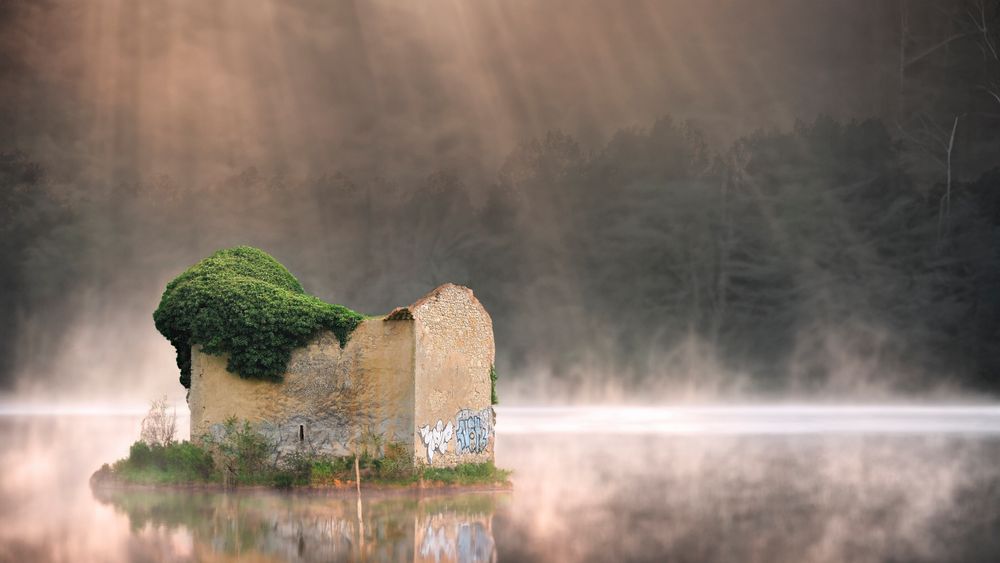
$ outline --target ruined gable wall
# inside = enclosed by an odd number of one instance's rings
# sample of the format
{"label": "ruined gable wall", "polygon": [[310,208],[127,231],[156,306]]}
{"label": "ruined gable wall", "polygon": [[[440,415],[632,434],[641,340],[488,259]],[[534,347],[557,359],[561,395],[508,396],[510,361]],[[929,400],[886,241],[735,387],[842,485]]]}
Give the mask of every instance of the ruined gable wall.
{"label": "ruined gable wall", "polygon": [[[303,448],[334,455],[347,455],[359,431],[369,426],[387,441],[396,441],[409,445],[412,439],[414,403],[414,337],[412,321],[387,321],[369,318],[358,326],[343,349],[331,333],[322,333],[307,346],[294,351],[283,382],[272,382],[240,378],[226,370],[226,357],[202,354],[196,347],[192,354],[192,381],[190,398],[191,422],[191,437],[194,442],[207,433],[218,433],[226,419],[231,416],[249,420],[278,442],[283,453]],[[303,427],[304,440],[299,440],[299,425]]]}
{"label": "ruined gable wall", "polygon": [[416,325],[415,425],[413,437],[415,461],[419,464],[431,464],[435,466],[450,466],[458,463],[492,461],[494,453],[494,417],[491,402],[490,368],[493,364],[495,351],[491,318],[469,289],[452,284],[445,284],[410,306]]}

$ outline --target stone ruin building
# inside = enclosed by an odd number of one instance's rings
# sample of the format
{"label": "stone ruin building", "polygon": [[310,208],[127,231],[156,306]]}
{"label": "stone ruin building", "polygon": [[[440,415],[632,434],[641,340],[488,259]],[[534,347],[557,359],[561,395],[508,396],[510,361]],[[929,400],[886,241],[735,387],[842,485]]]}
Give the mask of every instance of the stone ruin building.
{"label": "stone ruin building", "polygon": [[493,461],[495,439],[490,376],[495,352],[491,318],[469,288],[445,283],[409,306],[397,308],[385,316],[368,318],[354,330],[343,349],[334,334],[323,331],[306,346],[295,350],[281,382],[242,378],[226,370],[227,358],[202,353],[196,345],[192,350],[190,401],[192,441],[199,442],[207,435],[219,435],[227,418],[247,419],[277,443],[279,452],[308,451],[330,455],[350,455],[361,443],[374,447],[392,442],[411,449],[416,465],[451,466],[461,463]]}

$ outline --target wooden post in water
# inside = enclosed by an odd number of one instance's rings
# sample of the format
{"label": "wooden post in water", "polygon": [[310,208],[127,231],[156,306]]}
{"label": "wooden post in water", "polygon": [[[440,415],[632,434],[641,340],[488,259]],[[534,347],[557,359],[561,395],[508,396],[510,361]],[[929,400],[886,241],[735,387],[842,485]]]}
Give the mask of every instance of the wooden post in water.
{"label": "wooden post in water", "polygon": [[356,476],[357,502],[357,507],[359,527],[359,532],[360,540],[359,544],[361,549],[362,558],[364,558],[364,546],[365,542],[364,535],[364,530],[361,493],[360,486],[360,482],[359,455],[355,452],[355,459],[354,463]]}

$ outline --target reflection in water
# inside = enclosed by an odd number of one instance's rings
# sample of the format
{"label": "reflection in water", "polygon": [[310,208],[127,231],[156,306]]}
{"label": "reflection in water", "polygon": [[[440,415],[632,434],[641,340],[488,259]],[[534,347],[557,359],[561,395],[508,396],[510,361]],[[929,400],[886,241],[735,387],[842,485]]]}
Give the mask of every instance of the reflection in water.
{"label": "reflection in water", "polygon": [[[348,495],[288,494],[266,491],[232,493],[210,492],[95,489],[94,495],[100,502],[110,505],[127,516],[133,534],[156,538],[151,555],[169,559],[220,560],[233,556],[294,561],[370,560],[375,561],[495,561],[495,545],[492,533],[492,516],[507,493],[473,493],[421,496],[404,493],[370,493],[364,503],[364,542],[360,538],[355,501]],[[175,542],[170,553],[165,551],[163,538],[176,536],[178,532],[186,541]]]}
{"label": "reflection in water", "polygon": [[[721,412],[646,413],[630,409],[549,413],[537,410],[500,412],[509,431],[498,425],[497,464],[514,469],[514,492],[501,494],[364,494],[364,548],[354,496],[291,494],[260,490],[226,494],[201,491],[90,491],[87,478],[102,462],[125,455],[138,427],[138,417],[70,416],[0,416],[0,561],[368,560],[373,561],[755,561],[759,562],[838,561],[999,561],[1000,547],[1000,435],[986,410],[925,413],[878,412],[848,413],[732,409]],[[879,432],[879,421],[887,422],[888,432]]]}
{"label": "reflection in water", "polygon": [[417,526],[419,548],[418,552],[420,560],[447,561],[451,560],[485,562],[495,560],[495,544],[492,534],[491,521],[477,520],[470,520],[466,517],[461,517],[453,513],[440,513],[435,515],[421,518],[424,523]]}

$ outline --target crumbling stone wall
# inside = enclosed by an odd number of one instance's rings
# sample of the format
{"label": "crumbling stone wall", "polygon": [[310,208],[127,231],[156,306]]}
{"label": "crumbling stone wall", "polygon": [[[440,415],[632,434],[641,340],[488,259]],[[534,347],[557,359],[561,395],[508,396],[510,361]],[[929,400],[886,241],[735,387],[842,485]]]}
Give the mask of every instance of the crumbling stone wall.
{"label": "crumbling stone wall", "polygon": [[491,402],[491,385],[489,375],[495,353],[491,318],[469,288],[446,283],[409,307],[416,324],[415,427],[413,438],[416,462],[439,466],[450,466],[458,463],[493,461],[495,436],[493,430],[495,417]]}
{"label": "crumbling stone wall", "polygon": [[196,346],[192,351],[192,372],[189,402],[191,413],[191,439],[198,442],[205,435],[219,436],[228,417],[250,421],[277,443],[282,454],[302,450],[331,455],[349,455],[360,436],[368,431],[412,449],[415,463],[442,466],[493,460],[495,416],[491,404],[490,370],[494,360],[493,329],[489,315],[468,288],[446,283],[408,307],[398,308],[383,318],[366,319],[356,328],[342,349],[333,333],[322,333],[307,346],[294,351],[282,382],[240,378],[226,370],[226,357],[203,354]]}
{"label": "crumbling stone wall", "polygon": [[207,434],[219,434],[226,419],[232,416],[250,421],[277,443],[280,451],[286,453],[302,449],[330,455],[348,455],[360,434],[368,430],[381,435],[384,440],[410,444],[413,425],[413,324],[370,319],[361,323],[343,349],[332,333],[323,333],[306,347],[295,350],[282,382],[242,379],[226,370],[226,357],[203,354],[195,348],[192,355],[192,382],[189,404],[191,412],[191,439],[197,441]]}

